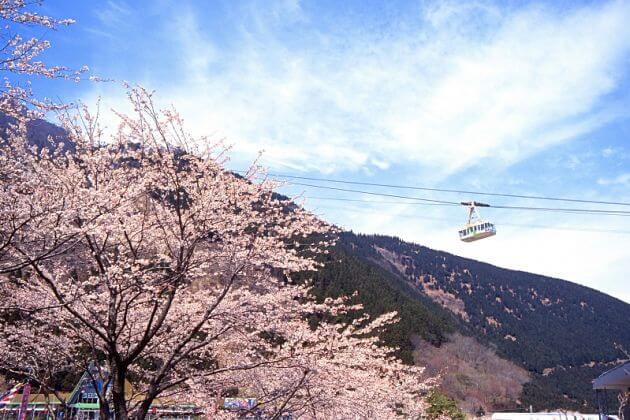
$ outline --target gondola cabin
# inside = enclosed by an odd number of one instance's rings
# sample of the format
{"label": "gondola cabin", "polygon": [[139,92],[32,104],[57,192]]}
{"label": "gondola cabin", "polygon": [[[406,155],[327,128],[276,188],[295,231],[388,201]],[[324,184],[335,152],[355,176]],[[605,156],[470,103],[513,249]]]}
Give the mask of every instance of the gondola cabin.
{"label": "gondola cabin", "polygon": [[470,225],[466,225],[463,229],[459,230],[459,235],[461,240],[465,242],[471,242],[489,237],[497,234],[494,224],[487,222],[481,222],[479,223],[475,223]]}
{"label": "gondola cabin", "polygon": [[459,230],[460,241],[468,242],[472,242],[492,236],[496,235],[496,228],[494,224],[482,220],[477,212],[476,207],[489,207],[489,205],[472,201],[473,202],[462,202],[461,204],[469,207],[469,212],[468,221],[464,228]]}

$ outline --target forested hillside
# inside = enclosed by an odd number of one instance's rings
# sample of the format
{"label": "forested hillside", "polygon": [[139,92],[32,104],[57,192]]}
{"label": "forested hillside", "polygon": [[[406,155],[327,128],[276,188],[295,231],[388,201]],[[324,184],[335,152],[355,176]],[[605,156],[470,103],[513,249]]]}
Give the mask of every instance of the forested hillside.
{"label": "forested hillside", "polygon": [[395,311],[399,314],[400,322],[386,332],[381,338],[388,344],[400,348],[399,356],[407,363],[413,363],[413,352],[414,348],[410,339],[413,336],[418,336],[434,345],[439,346],[446,341],[449,334],[458,330],[458,320],[448,311],[432,301],[419,291],[402,282],[394,275],[376,264],[367,263],[342,246],[338,246],[323,258],[324,266],[316,272],[305,272],[295,278],[299,281],[304,280],[312,280],[315,294],[320,297],[351,295],[356,291],[358,294],[355,300],[363,304],[369,315],[375,315]]}
{"label": "forested hillside", "polygon": [[480,336],[495,344],[501,353],[521,363],[530,370],[539,373],[558,366],[581,366],[596,362],[611,362],[624,356],[616,346],[630,347],[630,305],[595,290],[566,281],[529,273],[505,269],[420,246],[389,237],[345,234],[341,246],[353,249],[355,254],[365,259],[377,262],[402,275],[413,285],[438,301],[443,301],[445,307],[455,313]]}
{"label": "forested hillside", "polygon": [[[437,327],[445,334],[455,328],[496,349],[497,355],[512,361],[532,373],[532,380],[523,387],[521,406],[533,405],[537,408],[559,408],[593,410],[595,403],[590,381],[616,361],[624,357],[623,349],[630,349],[630,305],[595,290],[569,282],[544,276],[501,268],[406,242],[392,237],[358,235],[344,232],[338,245],[340,255],[350,254],[354,262],[349,266],[357,266],[356,258],[376,273],[378,266],[393,276],[368,279],[362,275],[357,276],[373,288],[385,287],[371,282],[378,281],[425,306],[427,296],[457,319]],[[424,323],[414,324],[412,320],[406,321],[417,328],[401,327],[399,333],[432,337],[424,329],[427,322],[433,319],[424,317]],[[367,294],[361,299],[369,306],[373,300],[379,301],[381,295]],[[342,266],[348,264],[338,259],[333,266]],[[320,280],[328,274],[325,270],[318,274]],[[336,280],[344,284],[343,276],[336,276]],[[397,337],[398,342],[404,342],[403,337]],[[433,342],[438,346],[441,340]],[[452,327],[447,330],[443,325]]]}

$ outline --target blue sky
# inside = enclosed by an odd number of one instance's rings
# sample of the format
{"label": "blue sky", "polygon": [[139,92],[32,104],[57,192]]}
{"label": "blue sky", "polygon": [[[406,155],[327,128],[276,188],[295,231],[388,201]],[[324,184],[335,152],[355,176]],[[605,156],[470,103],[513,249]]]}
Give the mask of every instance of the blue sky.
{"label": "blue sky", "polygon": [[[361,181],[630,202],[630,2],[562,2],[298,1],[130,1],[119,0],[84,2],[49,0],[41,11],[59,17],[72,17],[78,22],[68,29],[46,34],[54,46],[45,56],[46,62],[88,66],[99,76],[138,83],[155,90],[163,105],[175,104],[194,134],[226,139],[233,147],[231,169],[242,169],[263,150],[262,162],[271,172]],[[472,244],[459,243],[456,230],[465,220],[465,210],[379,202],[380,198],[294,186],[284,187],[284,193],[305,197],[305,205],[332,222],[359,232],[392,234],[414,242],[507,267],[556,276],[593,287],[630,302],[630,218],[487,210],[483,215],[497,222],[498,236]],[[100,95],[104,108],[125,109],[124,91],[115,83],[34,82],[41,95],[93,104]],[[550,203],[492,198],[491,205],[545,205]],[[418,192],[417,196],[458,201],[476,197]],[[358,198],[369,203],[329,201],[320,197]],[[105,115],[105,123],[115,124],[112,116]],[[626,233],[596,232],[591,230],[612,230]]]}

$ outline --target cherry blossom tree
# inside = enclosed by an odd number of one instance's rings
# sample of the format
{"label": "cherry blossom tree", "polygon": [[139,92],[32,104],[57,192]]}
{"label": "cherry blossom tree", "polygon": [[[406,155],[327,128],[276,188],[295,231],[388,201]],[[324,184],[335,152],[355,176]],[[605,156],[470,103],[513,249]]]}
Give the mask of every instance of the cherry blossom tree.
{"label": "cherry blossom tree", "polygon": [[[21,28],[57,29],[73,22],[37,14],[31,9],[40,2],[0,0],[0,16],[4,21],[0,65],[15,80],[6,79],[0,93],[0,111],[17,119],[0,148],[0,256],[1,314],[0,369],[33,379],[46,395],[53,394],[64,400],[55,387],[60,375],[86,370],[95,361],[98,378],[107,384],[99,395],[103,417],[115,413],[118,418],[143,418],[156,397],[193,401],[210,412],[218,397],[234,391],[256,397],[262,411],[272,418],[286,411],[308,417],[386,417],[419,414],[424,407],[420,395],[430,384],[420,380],[421,369],[405,366],[391,356],[391,350],[377,345],[377,331],[395,320],[392,314],[374,320],[362,319],[349,326],[335,322],[337,315],[362,309],[342,299],[318,304],[309,299],[308,288],[291,284],[290,272],[317,268],[312,257],[329,246],[330,227],[293,204],[273,195],[273,182],[253,183],[260,170],[254,165],[244,179],[224,171],[222,164],[226,150],[219,144],[204,150],[195,149],[175,112],[157,112],[146,90],[131,91],[135,116],[120,115],[121,125],[113,139],[106,139],[86,109],[74,117],[63,117],[73,153],[62,147],[34,150],[29,144],[26,126],[28,104],[44,111],[64,107],[35,99],[28,85],[28,76],[77,80],[86,69],[75,71],[62,66],[46,66],[38,57],[51,45],[45,40],[21,35]],[[125,391],[126,380],[133,381],[133,396]],[[317,317],[317,326],[306,321]]]}
{"label": "cherry blossom tree", "polygon": [[78,81],[87,70],[87,66],[77,70],[71,69],[65,66],[50,66],[41,61],[39,56],[51,46],[50,41],[24,34],[39,29],[48,31],[57,29],[74,23],[73,19],[58,19],[37,13],[37,6],[41,6],[42,1],[10,0],[0,0],[0,19],[3,25],[0,31],[0,69],[6,75],[0,89],[0,112],[14,116],[22,115],[26,109],[31,110],[35,109],[46,110],[55,109],[61,106],[45,99],[39,100],[33,95],[30,86],[30,78],[34,76],[46,78],[57,78]]}
{"label": "cherry blossom tree", "polygon": [[[258,399],[257,408],[273,419],[285,411],[307,418],[383,418],[420,416],[424,408],[422,396],[433,382],[422,380],[422,368],[406,366],[392,356],[392,349],[378,345],[378,331],[396,320],[393,313],[372,320],[363,315],[350,324],[338,321],[349,312],[361,313],[361,307],[349,304],[348,297],[317,303],[309,297],[308,286],[292,284],[291,272],[318,269],[314,258],[334,243],[334,229],[292,202],[274,194],[274,181],[254,182],[264,174],[255,163],[243,178],[225,170],[226,147],[188,136],[176,111],[156,111],[151,93],[139,88],[129,92],[133,115],[119,114],[120,124],[114,135],[106,136],[88,110],[61,116],[73,151],[63,148],[35,150],[29,146],[25,133],[17,129],[0,148],[0,369],[34,379],[46,392],[55,393],[55,377],[96,363],[98,378],[106,384],[98,394],[103,417],[115,413],[116,419],[144,418],[156,398],[193,402],[218,417],[230,414],[213,409],[218,398],[235,392]],[[132,394],[124,385],[129,381],[134,385]]]}

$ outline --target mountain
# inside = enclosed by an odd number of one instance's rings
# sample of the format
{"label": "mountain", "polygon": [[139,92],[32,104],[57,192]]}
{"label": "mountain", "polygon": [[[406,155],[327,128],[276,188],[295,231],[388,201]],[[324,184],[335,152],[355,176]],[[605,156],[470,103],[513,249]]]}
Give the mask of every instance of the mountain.
{"label": "mountain", "polygon": [[[596,409],[595,395],[591,388],[591,380],[625,357],[624,350],[630,349],[630,305],[598,291],[566,281],[540,275],[506,269],[406,242],[397,238],[375,235],[358,235],[348,232],[342,234],[334,252],[328,256],[325,267],[314,275],[317,294],[322,297],[359,292],[359,299],[373,315],[397,309],[402,323],[382,337],[386,343],[400,347],[400,356],[429,366],[434,372],[447,370],[445,383],[452,386],[444,391],[456,397],[471,411],[477,404],[486,409],[517,409],[532,406],[536,409],[566,409],[592,411]],[[476,395],[471,402],[465,399],[482,384],[487,383],[486,395]],[[500,389],[501,382],[509,389]]]}
{"label": "mountain", "polygon": [[[30,144],[36,146],[39,151],[43,148],[53,149],[57,143],[64,143],[63,150],[74,150],[74,145],[68,139],[66,131],[62,128],[43,119],[30,119],[27,124],[27,134]],[[16,119],[4,113],[0,112],[0,138],[6,139],[8,127],[16,123]]]}
{"label": "mountain", "polygon": [[[591,380],[623,359],[630,348],[630,305],[598,291],[563,280],[498,267],[386,236],[356,234],[344,231],[330,253],[322,256],[323,267],[317,272],[297,273],[296,281],[313,281],[313,293],[320,299],[358,293],[354,299],[372,316],[397,311],[401,320],[380,336],[384,343],[398,348],[397,354],[407,363],[417,363],[427,367],[427,375],[441,374],[443,390],[469,412],[509,409],[567,409],[593,412],[596,408],[595,395],[591,388]],[[42,119],[28,124],[29,141],[38,148],[51,147],[50,139],[61,143],[67,138],[64,130]],[[11,118],[0,114],[0,137],[4,138]],[[611,394],[609,408],[618,403]],[[74,145],[66,140],[67,148],[72,149]]]}

